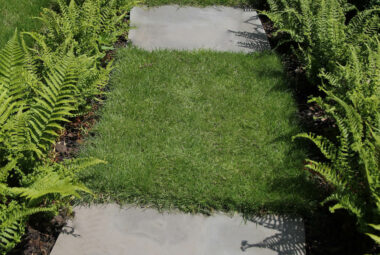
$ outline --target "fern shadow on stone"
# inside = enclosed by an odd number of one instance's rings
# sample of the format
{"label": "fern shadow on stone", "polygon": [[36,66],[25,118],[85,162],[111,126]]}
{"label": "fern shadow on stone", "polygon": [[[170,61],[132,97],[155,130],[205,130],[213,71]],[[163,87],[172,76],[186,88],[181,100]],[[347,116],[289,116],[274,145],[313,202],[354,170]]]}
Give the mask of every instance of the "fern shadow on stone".
{"label": "fern shadow on stone", "polygon": [[74,237],[78,237],[82,236],[80,234],[76,234],[75,232],[75,228],[67,225],[65,226],[64,226],[61,232],[61,234],[70,235]]}
{"label": "fern shadow on stone", "polygon": [[279,232],[267,238],[258,243],[250,243],[246,240],[242,240],[241,245],[241,250],[244,252],[249,249],[254,247],[259,248],[264,248],[269,249],[275,251],[279,255],[299,255],[306,254],[305,249],[305,244],[304,227],[303,220],[299,218],[293,218],[289,216],[278,217],[274,215],[266,215],[268,216],[254,217],[248,220],[266,228],[273,229]]}
{"label": "fern shadow on stone", "polygon": [[[243,39],[237,43],[239,47],[251,49],[255,51],[261,51],[270,50],[271,48],[264,29],[263,26],[259,20],[259,16],[252,16],[252,17],[245,21],[243,22],[250,25],[251,25],[251,32],[243,31],[238,31],[228,30],[228,32],[232,33],[236,36],[241,38]],[[256,24],[259,23],[260,25]]]}

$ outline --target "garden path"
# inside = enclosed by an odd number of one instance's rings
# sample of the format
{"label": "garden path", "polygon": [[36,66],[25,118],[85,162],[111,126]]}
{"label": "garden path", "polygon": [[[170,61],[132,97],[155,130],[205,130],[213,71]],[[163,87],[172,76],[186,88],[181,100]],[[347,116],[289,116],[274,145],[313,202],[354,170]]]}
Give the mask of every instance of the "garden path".
{"label": "garden path", "polygon": [[[217,213],[211,216],[185,214],[180,212],[160,213],[156,210],[131,207],[121,208],[114,204],[75,208],[75,218],[70,222],[59,237],[51,255],[103,255],[107,254],[114,255],[124,254],[139,255],[223,255],[247,254],[266,255],[305,254],[305,247],[304,225],[302,220],[285,216],[271,216],[259,217],[245,221],[240,215],[228,215]],[[224,7],[195,8],[191,7],[164,6],[150,9],[138,7],[133,9],[131,15],[131,25],[137,27],[130,32],[130,39],[133,44],[146,50],[165,49],[179,49],[183,50],[206,49],[221,51],[248,52],[264,50],[270,47],[261,23],[255,11]]]}
{"label": "garden path", "polygon": [[289,217],[268,216],[249,219],[245,222],[241,216],[237,215],[230,216],[222,214],[215,214],[211,216],[185,214],[180,212],[160,213],[154,209],[147,209],[131,207],[122,208],[114,204],[80,207],[75,208],[76,215],[74,221],[69,223],[59,237],[51,255],[182,255],[237,255],[241,254],[264,255],[300,255],[305,254],[304,247],[304,226],[302,220]]}
{"label": "garden path", "polygon": [[190,7],[181,7],[174,5],[153,8],[135,7],[131,13],[131,26],[137,28],[130,30],[129,37],[133,44],[146,50],[165,49],[190,50],[201,49],[209,49],[219,51],[242,52],[248,52],[266,50],[271,49],[264,30],[256,11],[229,7],[218,6],[202,8]]}

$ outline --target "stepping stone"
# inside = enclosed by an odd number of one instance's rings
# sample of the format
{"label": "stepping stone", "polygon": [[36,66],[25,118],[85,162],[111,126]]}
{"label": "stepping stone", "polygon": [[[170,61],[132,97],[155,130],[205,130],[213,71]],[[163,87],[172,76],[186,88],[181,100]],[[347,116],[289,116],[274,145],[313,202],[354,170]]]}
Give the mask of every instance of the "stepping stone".
{"label": "stepping stone", "polygon": [[134,28],[129,33],[129,38],[134,45],[149,51],[159,49],[193,50],[198,49],[207,49],[219,51],[242,52],[249,52],[269,50],[270,46],[261,22],[256,11],[246,11],[242,9],[236,8],[217,6],[204,8],[186,7],[181,7],[174,5],[151,8],[136,7],[131,10],[131,24]]}
{"label": "stepping stone", "polygon": [[239,254],[266,255],[304,255],[305,251],[304,225],[301,219],[286,217],[272,216],[258,217],[245,222],[241,216],[235,215],[230,217],[223,214],[218,214],[211,216],[195,215],[180,213],[160,213],[155,210],[132,207],[122,208],[113,204],[88,207],[79,207],[75,208],[76,215],[60,235],[53,250],[51,255],[165,255],[235,255]]}

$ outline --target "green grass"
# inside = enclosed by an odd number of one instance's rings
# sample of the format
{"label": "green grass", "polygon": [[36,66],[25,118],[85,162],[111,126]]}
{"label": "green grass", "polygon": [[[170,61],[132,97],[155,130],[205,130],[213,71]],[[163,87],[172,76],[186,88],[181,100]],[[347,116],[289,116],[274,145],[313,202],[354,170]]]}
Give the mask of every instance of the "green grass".
{"label": "green grass", "polygon": [[167,5],[172,4],[182,5],[199,6],[203,6],[222,5],[227,6],[242,7],[251,6],[258,7],[262,6],[265,2],[265,0],[143,0],[142,3],[151,6]]}
{"label": "green grass", "polygon": [[135,49],[126,49],[119,52],[119,59],[111,84],[111,91],[101,113],[101,119],[94,130],[96,137],[89,138],[81,153],[81,158],[90,156],[106,160],[108,164],[98,166],[84,173],[81,179],[101,197],[121,202],[151,205],[161,208],[178,208],[184,211],[205,212],[216,210],[251,212],[265,211],[282,212],[300,212],[309,208],[314,201],[310,184],[302,167],[305,153],[291,141],[291,136],[299,132],[296,117],[296,107],[285,81],[282,65],[277,57],[270,53],[251,55],[205,52],[175,52],[164,51],[150,53]]}
{"label": "green grass", "polygon": [[48,7],[52,0],[0,0],[0,47],[3,47],[7,41],[11,38],[16,28],[20,31],[37,31],[40,27],[40,22],[32,18],[38,16],[43,7]]}

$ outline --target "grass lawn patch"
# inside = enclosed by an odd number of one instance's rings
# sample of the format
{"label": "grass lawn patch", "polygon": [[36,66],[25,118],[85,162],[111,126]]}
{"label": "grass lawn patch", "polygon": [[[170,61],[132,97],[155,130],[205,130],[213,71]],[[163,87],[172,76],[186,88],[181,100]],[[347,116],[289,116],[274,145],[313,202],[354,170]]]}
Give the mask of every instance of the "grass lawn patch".
{"label": "grass lawn patch", "polygon": [[304,151],[291,141],[291,137],[299,132],[296,116],[297,109],[291,94],[288,90],[281,62],[275,54],[269,53],[250,55],[201,51],[195,52],[160,51],[151,53],[132,48],[119,51],[119,59],[111,84],[112,89],[101,112],[101,119],[94,129],[96,136],[89,139],[81,152],[82,157],[90,156],[106,160],[109,164],[97,166],[86,172],[82,177],[86,184],[102,197],[120,202],[135,203],[163,208],[175,207],[187,212],[209,212],[215,210],[250,212],[268,211],[273,212],[300,212],[309,208],[314,202],[314,194],[303,167]]}
{"label": "grass lawn patch", "polygon": [[48,7],[52,0],[0,0],[0,47],[3,47],[7,41],[11,38],[16,28],[20,31],[35,31],[39,29],[41,24],[38,20],[32,18],[38,16],[43,7]]}

